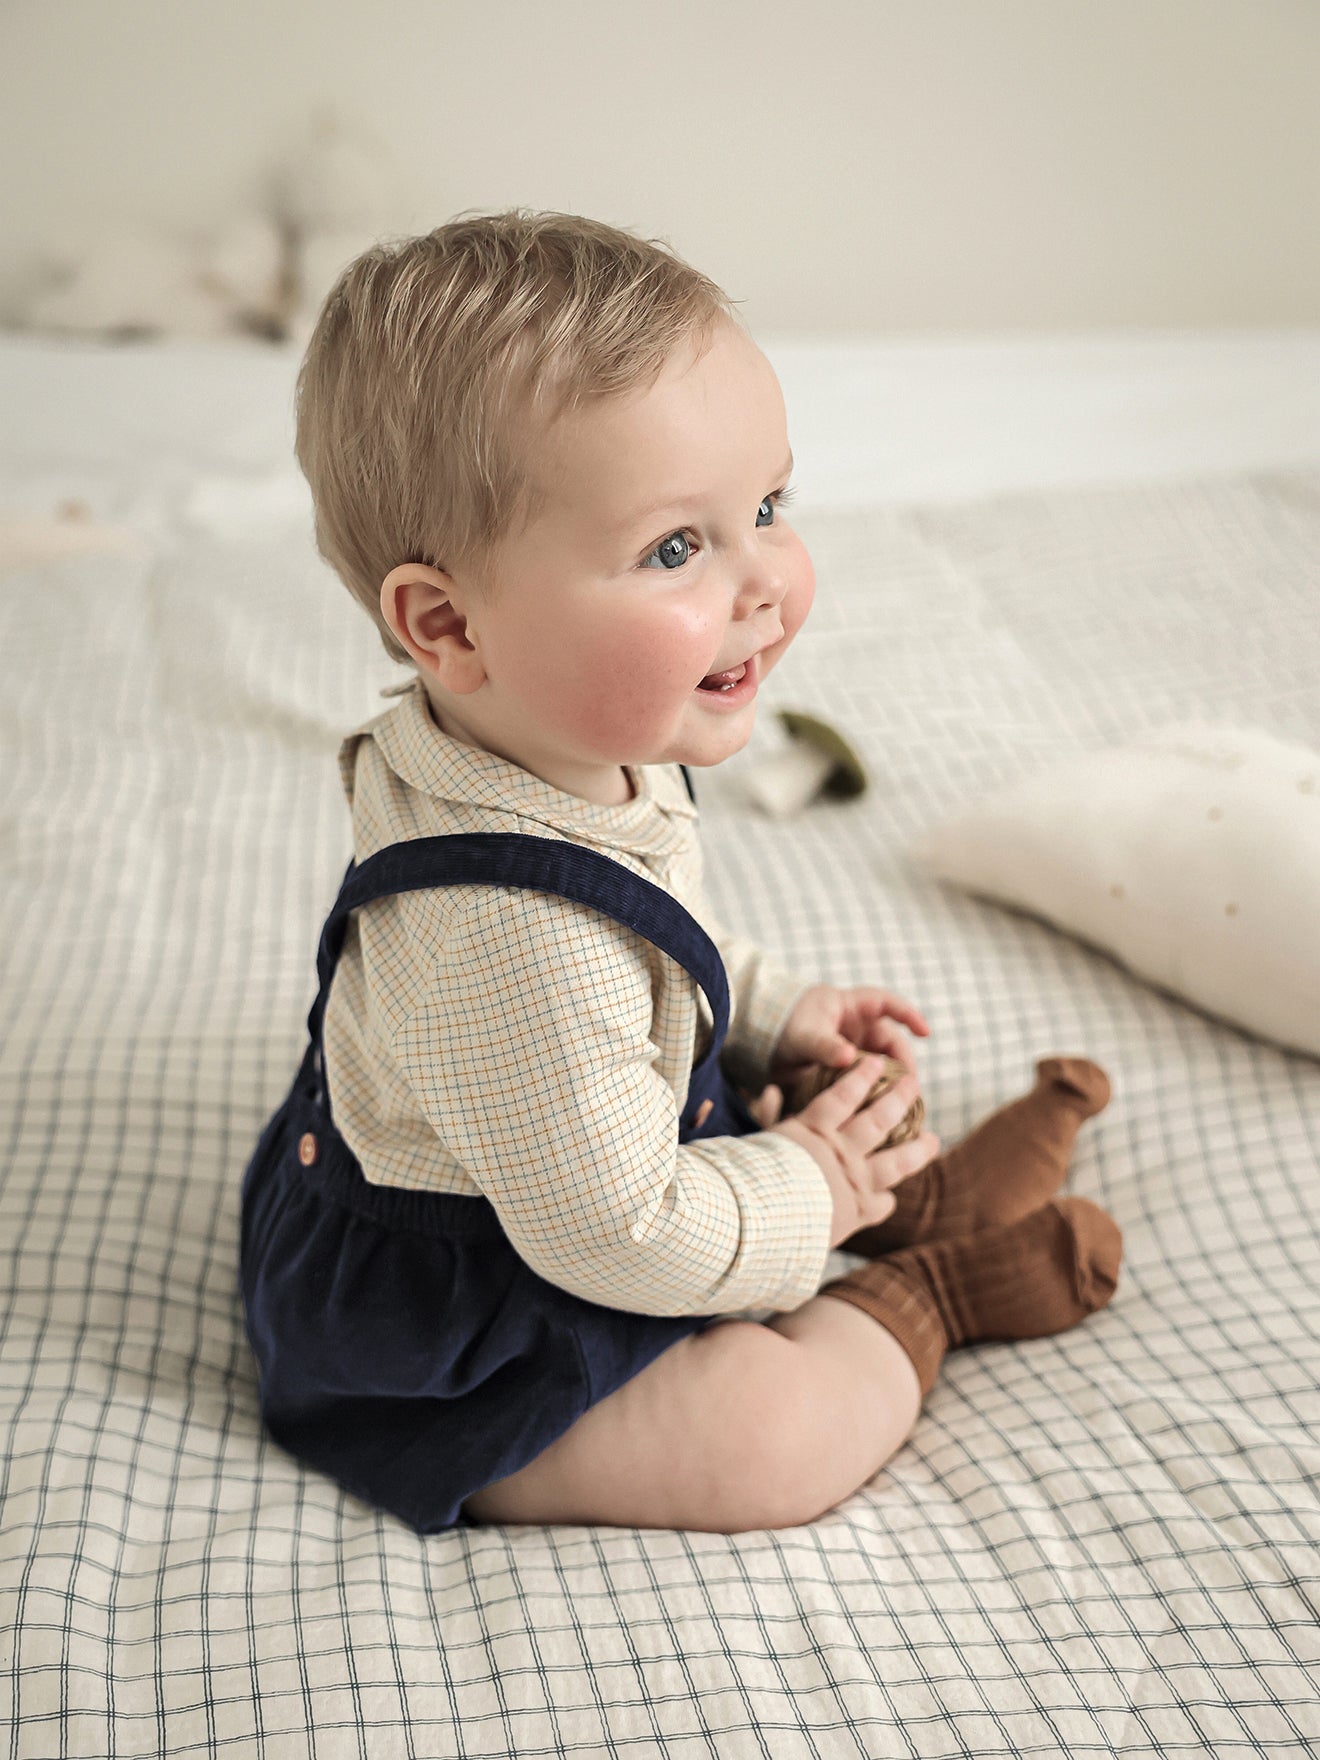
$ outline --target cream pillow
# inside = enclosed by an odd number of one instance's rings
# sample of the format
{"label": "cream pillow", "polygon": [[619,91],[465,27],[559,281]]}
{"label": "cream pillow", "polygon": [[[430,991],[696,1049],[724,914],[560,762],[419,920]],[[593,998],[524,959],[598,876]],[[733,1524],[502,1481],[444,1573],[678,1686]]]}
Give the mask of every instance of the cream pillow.
{"label": "cream pillow", "polygon": [[1070,757],[1021,782],[971,803],[918,841],[913,854],[930,873],[980,894],[1040,916],[1113,955],[1140,976],[1215,1015],[1286,1046],[1320,1056],[1320,753],[1257,729],[1188,721],[1150,731],[1119,747]]}

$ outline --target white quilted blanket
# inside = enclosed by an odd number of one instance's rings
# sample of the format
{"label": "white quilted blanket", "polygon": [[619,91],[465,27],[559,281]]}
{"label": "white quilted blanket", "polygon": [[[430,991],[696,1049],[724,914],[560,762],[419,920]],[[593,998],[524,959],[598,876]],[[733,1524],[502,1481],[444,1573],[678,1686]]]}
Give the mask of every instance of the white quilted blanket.
{"label": "white quilted blanket", "polygon": [[[1127,1237],[1124,1277],[1111,1310],[1060,1338],[951,1356],[910,1443],[868,1487],[809,1528],[738,1536],[565,1527],[459,1530],[424,1541],[305,1471],[262,1437],[235,1287],[238,1183],[248,1152],[301,1054],[316,934],[350,850],[333,751],[395,673],[358,609],[312,555],[301,494],[276,453],[286,412],[228,404],[217,368],[214,405],[192,385],[200,441],[190,454],[155,442],[145,414],[120,412],[120,450],[81,441],[46,409],[7,468],[5,512],[36,519],[65,497],[140,539],[0,572],[4,763],[0,778],[0,1625],[9,1756],[653,1757],[1052,1755],[1307,1756],[1320,1741],[1320,1066],[1206,1019],[1041,924],[934,886],[906,856],[913,837],[958,800],[1055,756],[1193,713],[1245,721],[1320,746],[1320,474],[1278,471],[902,507],[805,508],[799,521],[820,577],[814,617],[768,684],[757,741],[723,771],[696,773],[713,905],[809,977],[888,983],[921,1003],[935,1030],[919,1050],[929,1113],[946,1142],[1029,1081],[1035,1055],[1081,1051],[1111,1071],[1115,1101],[1083,1135],[1071,1186],[1112,1210]],[[773,824],[741,801],[736,773],[765,749],[775,705],[821,712],[857,739],[875,782],[866,798]]]}

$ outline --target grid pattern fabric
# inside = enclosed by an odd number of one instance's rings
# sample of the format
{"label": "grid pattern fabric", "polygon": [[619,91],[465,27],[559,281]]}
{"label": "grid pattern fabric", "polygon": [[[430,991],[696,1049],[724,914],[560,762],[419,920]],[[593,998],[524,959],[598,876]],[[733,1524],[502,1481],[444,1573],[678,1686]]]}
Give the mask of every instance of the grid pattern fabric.
{"label": "grid pattern fabric", "polygon": [[[431,886],[378,899],[351,916],[324,1012],[326,1075],[335,1125],[368,1180],[386,1187],[486,1195],[516,1251],[542,1278],[592,1303],[664,1316],[798,1307],[818,1290],[831,1222],[830,1194],[810,1153],[782,1135],[716,1136],[679,1147],[679,1124],[694,1063],[709,1053],[714,1017],[684,965],[592,905],[535,888],[467,884]],[[340,749],[359,863],[394,843],[451,835],[516,836],[583,847],[675,899],[712,938],[727,975],[732,1011],[722,1054],[724,1074],[758,1093],[768,1079],[768,1058],[802,984],[710,918],[704,904],[698,816],[677,765],[639,766],[636,798],[612,805],[579,802],[512,763],[441,733],[417,684]]]}
{"label": "grid pattern fabric", "polygon": [[[235,1286],[239,1176],[301,1053],[316,936],[348,856],[335,748],[395,674],[362,616],[314,557],[296,505],[222,537],[185,513],[244,491],[215,474],[199,487],[163,457],[160,515],[148,545],[0,575],[6,759],[0,784],[0,1216],[0,1628],[0,1757],[249,1755],[840,1760],[843,1756],[1310,1755],[1320,1743],[1320,1222],[1320,1065],[1215,1023],[1042,924],[930,883],[904,854],[915,835],[963,799],[1053,758],[1197,712],[1320,745],[1320,477],[1294,473],[1012,496],[978,504],[803,513],[820,580],[813,618],[767,686],[753,743],[720,771],[695,774],[712,908],[806,978],[888,984],[924,1007],[934,1031],[918,1048],[929,1117],[947,1143],[1028,1082],[1036,1055],[1085,1053],[1111,1072],[1115,1100],[1081,1135],[1070,1188],[1105,1204],[1126,1232],[1124,1276],[1112,1308],[1062,1337],[951,1355],[908,1444],[867,1486],[809,1527],[732,1535],[578,1527],[461,1529],[423,1540],[300,1467],[262,1436]],[[820,712],[857,739],[874,780],[868,796],[772,823],[743,802],[738,772],[770,749],[775,705]]]}

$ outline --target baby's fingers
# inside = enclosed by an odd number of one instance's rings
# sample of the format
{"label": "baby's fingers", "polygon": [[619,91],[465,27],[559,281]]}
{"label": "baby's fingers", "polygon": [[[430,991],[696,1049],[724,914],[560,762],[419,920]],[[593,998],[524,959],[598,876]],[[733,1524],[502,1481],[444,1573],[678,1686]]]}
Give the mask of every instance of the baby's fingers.
{"label": "baby's fingers", "polygon": [[884,1222],[893,1214],[897,1202],[891,1190],[881,1188],[858,1195],[858,1228],[869,1227]]}
{"label": "baby's fingers", "polygon": [[838,1129],[863,1107],[867,1095],[883,1071],[885,1058],[879,1054],[868,1054],[861,1057],[853,1068],[837,1078],[802,1109],[801,1117],[816,1122],[818,1128],[829,1130]]}
{"label": "baby's fingers", "polygon": [[905,1074],[896,1084],[869,1104],[866,1113],[867,1123],[874,1127],[878,1134],[873,1140],[882,1144],[907,1116],[919,1094],[919,1082],[914,1074]]}
{"label": "baby's fingers", "polygon": [[783,1107],[783,1097],[780,1088],[774,1084],[766,1087],[756,1099],[747,1102],[748,1110],[754,1119],[765,1131],[780,1119]]}
{"label": "baby's fingers", "polygon": [[935,1133],[926,1131],[914,1138],[889,1149],[878,1149],[868,1156],[866,1164],[876,1185],[889,1189],[924,1168],[938,1155],[941,1145],[939,1137]]}

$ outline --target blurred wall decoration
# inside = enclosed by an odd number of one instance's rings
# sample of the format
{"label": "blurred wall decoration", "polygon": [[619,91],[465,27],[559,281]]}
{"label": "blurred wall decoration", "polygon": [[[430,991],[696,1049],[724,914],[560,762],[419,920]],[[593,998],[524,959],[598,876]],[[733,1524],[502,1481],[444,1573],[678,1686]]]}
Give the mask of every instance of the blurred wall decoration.
{"label": "blurred wall decoration", "polygon": [[819,335],[1310,324],[1320,321],[1320,3],[1294,0],[814,0],[434,0],[234,0],[206,8],[164,0],[0,0],[0,140],[7,168],[0,232],[0,321],[65,332],[299,335],[338,266],[374,236],[429,227],[458,212],[518,205],[579,210],[667,239],[741,299],[750,325]]}

